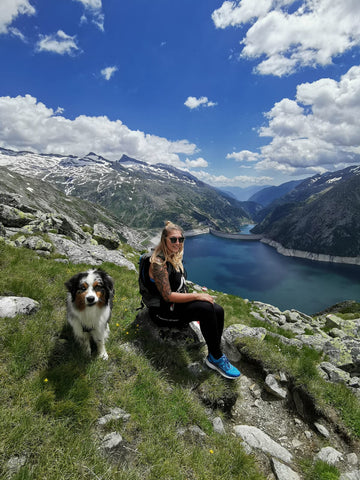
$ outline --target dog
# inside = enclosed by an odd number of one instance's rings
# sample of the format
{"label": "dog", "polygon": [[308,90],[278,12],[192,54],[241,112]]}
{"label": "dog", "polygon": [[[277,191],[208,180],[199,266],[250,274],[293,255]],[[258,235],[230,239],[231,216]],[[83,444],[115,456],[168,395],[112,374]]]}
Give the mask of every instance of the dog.
{"label": "dog", "polygon": [[112,310],[114,293],[114,283],[112,277],[104,271],[100,269],[90,269],[90,270],[76,274],[65,283],[68,292],[67,297],[67,318],[68,322],[72,328],[75,338],[82,347],[87,355],[91,356],[91,338],[93,339],[97,347],[99,357],[105,360],[109,358],[105,347],[105,343],[110,333],[109,326]]}

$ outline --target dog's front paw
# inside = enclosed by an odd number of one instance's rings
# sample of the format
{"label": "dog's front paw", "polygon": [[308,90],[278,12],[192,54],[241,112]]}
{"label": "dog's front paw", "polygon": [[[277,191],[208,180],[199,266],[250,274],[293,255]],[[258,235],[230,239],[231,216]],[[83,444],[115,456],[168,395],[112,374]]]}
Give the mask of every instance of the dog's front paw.
{"label": "dog's front paw", "polygon": [[104,351],[99,354],[99,358],[103,359],[104,360],[108,360],[108,355],[106,351]]}

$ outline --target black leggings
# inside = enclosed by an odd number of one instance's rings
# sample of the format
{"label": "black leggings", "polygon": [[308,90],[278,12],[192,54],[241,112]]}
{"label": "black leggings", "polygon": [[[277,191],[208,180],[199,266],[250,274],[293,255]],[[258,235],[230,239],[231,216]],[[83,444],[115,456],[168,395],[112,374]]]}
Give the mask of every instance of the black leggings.
{"label": "black leggings", "polygon": [[200,328],[208,347],[208,351],[217,359],[221,357],[222,353],[220,345],[222,335],[224,327],[224,311],[222,307],[216,303],[212,304],[206,301],[195,301],[175,305],[174,311],[170,312],[157,309],[150,309],[150,315],[152,320],[159,326],[176,327],[180,327],[193,321],[198,321],[200,324]]}

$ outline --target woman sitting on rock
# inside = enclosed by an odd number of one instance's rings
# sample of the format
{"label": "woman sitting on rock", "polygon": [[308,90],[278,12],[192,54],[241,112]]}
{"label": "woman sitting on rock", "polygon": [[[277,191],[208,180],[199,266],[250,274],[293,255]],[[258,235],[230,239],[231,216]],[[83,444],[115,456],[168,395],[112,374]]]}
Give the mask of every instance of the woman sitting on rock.
{"label": "woman sitting on rock", "polygon": [[224,324],[224,311],[222,307],[214,302],[213,297],[206,293],[188,293],[185,280],[186,276],[182,261],[183,257],[184,238],[182,228],[170,222],[166,222],[166,225],[162,232],[160,241],[150,258],[149,279],[153,286],[160,296],[160,307],[149,307],[150,318],[159,326],[180,326],[195,321],[199,322],[200,328],[208,347],[208,355],[206,359],[207,366],[217,371],[226,378],[234,379],[240,376],[239,370],[233,366],[222,352],[220,345]]}

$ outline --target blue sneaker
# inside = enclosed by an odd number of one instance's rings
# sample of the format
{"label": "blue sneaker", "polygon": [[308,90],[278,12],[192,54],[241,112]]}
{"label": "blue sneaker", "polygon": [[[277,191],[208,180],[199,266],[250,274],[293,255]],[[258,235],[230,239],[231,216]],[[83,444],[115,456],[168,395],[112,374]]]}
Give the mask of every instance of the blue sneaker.
{"label": "blue sneaker", "polygon": [[237,368],[230,364],[229,360],[224,354],[217,360],[209,353],[205,361],[206,365],[210,368],[216,370],[224,377],[228,379],[235,379],[239,377],[241,373]]}

